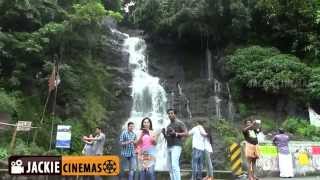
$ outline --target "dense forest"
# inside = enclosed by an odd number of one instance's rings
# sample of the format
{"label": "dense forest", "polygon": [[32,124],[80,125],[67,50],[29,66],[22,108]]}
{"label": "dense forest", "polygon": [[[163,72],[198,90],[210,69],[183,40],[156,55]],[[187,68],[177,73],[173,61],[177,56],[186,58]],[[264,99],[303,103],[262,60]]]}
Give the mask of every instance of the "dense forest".
{"label": "dense forest", "polygon": [[[283,1],[273,0],[268,0],[246,1],[242,0],[228,1],[216,0],[212,1],[206,0],[197,1],[187,0],[174,1],[138,0],[132,9],[130,17],[131,22],[156,37],[168,38],[173,39],[178,42],[189,42],[189,46],[196,46],[193,48],[205,48],[208,46],[214,49],[224,49],[229,56],[227,62],[230,74],[230,78],[240,87],[258,88],[270,93],[285,93],[297,97],[295,93],[299,93],[298,97],[302,97],[307,102],[317,102],[319,99],[319,67],[320,56],[319,52],[320,48],[319,40],[320,22],[320,16],[319,12],[320,6],[320,1],[316,0],[301,1],[297,0],[287,0]],[[198,44],[191,43],[198,42]]]}
{"label": "dense forest", "polygon": [[[160,1],[156,0],[137,0],[135,5],[131,7],[128,20],[134,26],[145,30],[148,35],[148,40],[153,43],[157,43],[165,46],[169,45],[181,46],[186,49],[197,49],[204,52],[208,49],[214,52],[222,52],[224,59],[223,71],[228,72],[224,77],[230,84],[233,97],[237,103],[237,107],[243,118],[251,114],[250,108],[246,102],[248,98],[258,95],[253,101],[267,103],[266,99],[284,99],[292,101],[304,109],[303,117],[286,117],[283,126],[295,135],[309,139],[318,140],[319,130],[313,126],[308,125],[307,118],[307,107],[310,106],[319,112],[320,86],[320,66],[320,0],[309,0],[305,1],[295,0],[204,0],[197,1],[191,0]],[[275,128],[276,121],[271,119],[265,126],[269,130]],[[277,121],[277,126],[281,125]]]}
{"label": "dense forest", "polygon": [[[0,2],[0,78],[0,92],[1,100],[0,111],[10,115],[9,122],[13,123],[19,120],[32,121],[34,126],[43,128],[27,133],[22,132],[17,134],[16,153],[21,154],[38,154],[48,150],[49,146],[51,123],[58,124],[62,122],[74,126],[72,152],[81,152],[82,145],[81,140],[82,135],[90,132],[108,118],[112,111],[115,95],[109,92],[114,90],[111,84],[112,74],[107,71],[106,64],[102,64],[105,43],[109,36],[103,23],[104,18],[111,17],[120,22],[123,16],[117,11],[121,8],[111,1],[102,2],[94,0],[57,1],[53,0],[29,0],[17,1],[5,0]],[[58,85],[56,99],[54,91],[48,92],[48,79],[56,61],[59,65],[59,74],[62,82]],[[0,140],[2,148],[9,147],[13,128],[5,127]],[[42,121],[41,120],[45,102],[49,95],[47,110]],[[53,107],[54,101],[56,101],[57,106]]]}
{"label": "dense forest", "polygon": [[[160,38],[173,42],[177,46],[194,46],[200,50],[211,49],[223,51],[226,56],[225,66],[231,83],[235,100],[240,99],[244,90],[253,89],[275,97],[282,95],[305,104],[312,104],[314,108],[319,108],[320,92],[320,0],[136,0],[132,1],[114,0],[0,0],[0,112],[10,117],[5,119],[12,123],[18,120],[32,121],[34,126],[42,126],[37,132],[27,133],[18,135],[16,153],[24,154],[31,153],[38,154],[48,149],[50,136],[51,120],[55,124],[64,123],[74,126],[71,153],[79,153],[82,146],[80,137],[93,129],[96,125],[110,121],[117,99],[112,83],[114,74],[108,71],[108,64],[103,63],[105,43],[111,36],[106,29],[104,22],[105,18],[112,18],[124,27],[142,29],[152,43],[161,43]],[[48,91],[48,80],[56,61],[59,65],[59,74],[61,78],[56,99],[53,91]],[[8,147],[11,139],[12,129],[8,128],[1,132],[0,147]],[[41,120],[44,103],[49,94],[48,107],[42,124]],[[0,156],[6,156],[8,148],[1,148]],[[128,13],[121,7],[131,4]],[[319,129],[313,129],[313,133],[320,133]]]}

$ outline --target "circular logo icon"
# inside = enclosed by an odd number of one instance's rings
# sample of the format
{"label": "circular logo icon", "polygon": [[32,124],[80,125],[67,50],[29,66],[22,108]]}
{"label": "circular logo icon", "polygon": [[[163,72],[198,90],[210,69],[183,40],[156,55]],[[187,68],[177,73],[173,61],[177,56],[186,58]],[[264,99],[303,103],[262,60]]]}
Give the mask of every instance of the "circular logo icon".
{"label": "circular logo icon", "polygon": [[109,160],[105,161],[103,165],[103,169],[105,172],[110,174],[115,172],[117,168],[116,163],[112,160]]}

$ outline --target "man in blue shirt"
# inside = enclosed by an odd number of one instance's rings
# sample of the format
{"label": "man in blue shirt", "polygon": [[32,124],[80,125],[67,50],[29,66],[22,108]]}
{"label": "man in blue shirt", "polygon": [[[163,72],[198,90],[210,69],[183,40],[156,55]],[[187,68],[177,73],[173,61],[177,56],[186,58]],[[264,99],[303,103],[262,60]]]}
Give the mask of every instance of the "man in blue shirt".
{"label": "man in blue shirt", "polygon": [[[137,138],[135,133],[133,131],[134,127],[134,123],[133,122],[129,122],[127,126],[127,130],[125,130],[121,133],[119,142],[121,146],[121,158],[122,156],[121,165],[121,169],[120,178],[123,177],[124,168],[127,167],[128,167],[129,171],[129,175],[128,180],[133,180],[134,178],[134,173],[136,170],[136,163],[135,146],[135,142]],[[129,168],[128,166],[129,164]]]}

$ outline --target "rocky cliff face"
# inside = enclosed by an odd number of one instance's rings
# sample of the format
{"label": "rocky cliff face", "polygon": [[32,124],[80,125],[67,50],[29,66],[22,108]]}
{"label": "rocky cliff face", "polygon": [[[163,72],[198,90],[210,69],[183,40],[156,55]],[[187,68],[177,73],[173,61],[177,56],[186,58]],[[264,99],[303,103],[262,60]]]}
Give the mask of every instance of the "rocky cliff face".
{"label": "rocky cliff face", "polygon": [[[175,108],[178,112],[178,117],[185,122],[190,129],[194,120],[201,118],[210,121],[217,119],[224,119],[230,121],[239,126],[238,120],[241,120],[241,113],[238,111],[231,95],[232,90],[228,83],[228,75],[225,70],[225,60],[223,54],[209,49],[194,48],[180,48],[176,44],[164,43],[159,44],[147,41],[147,55],[148,71],[152,75],[160,78],[167,94],[168,104],[168,108]],[[108,152],[116,153],[118,145],[117,140],[123,124],[129,117],[132,104],[130,84],[131,84],[131,73],[128,64],[128,54],[122,51],[122,45],[125,38],[122,34],[113,34],[106,43],[105,52],[105,63],[109,65],[109,70],[114,75],[114,79],[113,83],[115,87],[113,92],[117,95],[116,103],[112,105],[111,123],[106,125],[108,141],[107,142]],[[268,112],[271,118],[280,119],[288,115],[303,114],[304,111],[299,108],[298,104],[279,96],[276,100],[266,95],[260,95],[255,92],[248,91],[243,93],[243,99],[250,103],[253,103],[257,115],[261,112]],[[215,162],[217,167],[224,167],[226,163],[225,155],[221,156],[221,152],[226,152],[226,144],[224,144],[221,137],[214,133],[214,153],[216,158]],[[130,31],[128,34],[141,35],[141,31]],[[115,27],[111,22],[111,27]]]}
{"label": "rocky cliff face", "polygon": [[128,62],[129,58],[127,53],[122,51],[122,45],[126,37],[122,34],[113,32],[114,29],[116,29],[116,25],[110,20],[105,20],[106,29],[109,29],[108,35],[109,33],[108,39],[105,43],[104,50],[104,58],[105,62],[108,66],[108,70],[112,76],[112,86],[113,88],[111,93],[115,93],[116,98],[109,101],[113,104],[110,104],[111,110],[111,114],[109,114],[109,123],[105,124],[105,130],[107,139],[106,143],[107,151],[108,153],[117,154],[119,146],[118,143],[119,131],[120,133],[123,124],[129,117],[132,104],[131,94],[131,90],[130,86],[132,77],[129,69]]}
{"label": "rocky cliff face", "polygon": [[[222,82],[221,73],[214,72],[214,67],[218,61],[218,57],[212,57],[211,52],[206,51],[205,49],[201,52],[198,50],[189,49],[189,50],[179,48],[175,46],[160,46],[149,43],[148,46],[148,51],[149,73],[160,78],[164,86],[167,93],[168,103],[168,107],[175,108],[178,112],[178,117],[187,124],[188,128],[192,128],[192,122],[197,119],[206,119],[207,121],[211,121],[215,119],[233,119],[234,117],[233,107],[230,95],[230,91],[227,83]],[[225,168],[226,161],[225,154],[221,157],[221,153],[226,152],[224,144],[221,137],[218,137],[216,133],[213,133],[214,147],[215,166],[219,169]],[[208,62],[210,67],[212,68],[208,68]]]}
{"label": "rocky cliff face", "polygon": [[[148,52],[149,72],[152,74],[161,78],[168,94],[169,103],[168,106],[176,108],[179,112],[180,117],[186,121],[190,120],[191,117],[215,117],[227,119],[231,119],[233,118],[229,111],[230,97],[230,91],[227,83],[222,81],[221,72],[214,72],[215,65],[217,64],[218,58],[208,54],[205,49],[201,53],[197,50],[191,50],[180,49],[176,47],[168,46],[162,46],[160,47],[156,45],[148,44]],[[208,60],[211,64],[211,68],[208,68]]]}

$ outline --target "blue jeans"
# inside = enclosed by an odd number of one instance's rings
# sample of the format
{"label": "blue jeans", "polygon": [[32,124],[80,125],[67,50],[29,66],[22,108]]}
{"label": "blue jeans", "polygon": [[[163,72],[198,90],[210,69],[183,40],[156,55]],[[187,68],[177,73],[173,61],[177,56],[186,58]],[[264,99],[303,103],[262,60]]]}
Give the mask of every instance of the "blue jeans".
{"label": "blue jeans", "polygon": [[170,176],[170,180],[181,180],[180,170],[179,161],[181,153],[182,148],[180,147],[182,146],[170,146],[172,147],[168,147],[168,164]]}
{"label": "blue jeans", "polygon": [[121,169],[119,179],[122,179],[124,177],[124,173],[125,169],[128,169],[129,173],[128,178],[128,180],[134,180],[135,173],[136,169],[136,156],[132,156],[130,157],[122,157],[121,162]]}
{"label": "blue jeans", "polygon": [[155,167],[154,165],[149,168],[145,170],[141,170],[140,173],[140,180],[156,180],[156,176],[154,168]]}
{"label": "blue jeans", "polygon": [[193,148],[192,151],[192,180],[202,180],[202,172],[204,157],[204,150],[199,150],[195,148]]}

